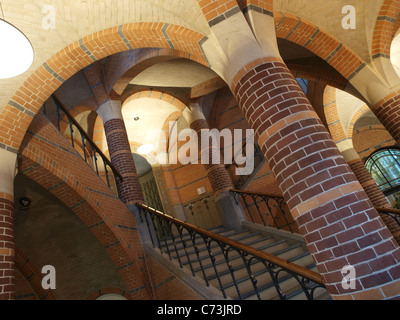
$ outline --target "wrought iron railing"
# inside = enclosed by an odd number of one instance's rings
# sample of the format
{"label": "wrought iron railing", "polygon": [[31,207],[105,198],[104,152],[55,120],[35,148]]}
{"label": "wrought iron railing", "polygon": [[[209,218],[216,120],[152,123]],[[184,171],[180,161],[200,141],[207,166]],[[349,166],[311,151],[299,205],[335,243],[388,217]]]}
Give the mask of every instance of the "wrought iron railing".
{"label": "wrought iron railing", "polygon": [[[247,214],[248,221],[253,221],[251,222],[286,230],[298,233],[298,229],[296,224],[291,215],[290,211],[285,202],[284,198],[278,195],[267,194],[237,190],[231,190],[237,203],[241,203]],[[374,208],[381,214],[386,215],[393,219],[393,223],[397,223],[400,227],[400,210],[388,208],[378,208]]]}
{"label": "wrought iron railing", "polygon": [[[238,299],[244,299],[250,295],[262,301],[263,292],[268,288],[274,290],[276,297],[283,300],[288,299],[292,293],[293,286],[285,287],[282,283],[292,280],[296,284],[296,288],[303,294],[306,299],[313,300],[318,288],[325,290],[324,282],[321,275],[301,266],[291,263],[285,260],[201,228],[177,219],[142,204],[138,204],[141,222],[147,226],[153,247],[168,255],[170,259],[176,258],[181,268],[187,264],[193,276],[197,275],[203,278],[207,286],[214,285],[219,288],[225,298],[229,297],[223,283],[227,281],[236,289]],[[251,291],[244,292],[242,285],[246,279]]]}
{"label": "wrought iron railing", "polygon": [[381,208],[375,208],[378,212],[379,213],[386,215],[387,215],[390,217],[400,226],[400,210],[395,209]]}
{"label": "wrought iron railing", "polygon": [[292,217],[283,197],[276,195],[244,191],[232,189],[231,192],[233,194],[237,204],[241,203],[247,215],[248,221],[249,221],[278,229],[282,229],[293,233],[298,231],[296,224]]}
{"label": "wrought iron railing", "polygon": [[[67,135],[70,135],[67,138],[70,142],[72,146],[80,155],[85,162],[96,172],[99,177],[104,179],[108,186],[117,194],[117,190],[116,186],[118,182],[123,180],[122,176],[100,149],[81,126],[70,113],[60,100],[55,95],[51,95],[54,105],[50,103],[44,104],[42,108],[43,112],[65,137],[65,132],[68,131]],[[52,110],[48,109],[53,106]]]}

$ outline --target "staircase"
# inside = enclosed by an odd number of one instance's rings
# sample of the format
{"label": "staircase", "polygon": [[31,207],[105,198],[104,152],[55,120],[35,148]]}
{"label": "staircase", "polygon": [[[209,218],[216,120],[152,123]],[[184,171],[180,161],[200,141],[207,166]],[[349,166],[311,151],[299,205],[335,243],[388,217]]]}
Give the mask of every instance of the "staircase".
{"label": "staircase", "polygon": [[[279,295],[273,281],[275,277],[279,279],[279,286],[285,299],[296,300],[303,300],[307,299],[306,295],[296,279],[283,270],[275,268],[273,272],[269,272],[264,264],[257,259],[244,261],[237,251],[223,248],[216,242],[210,242],[209,249],[201,239],[195,237],[196,248],[193,244],[193,238],[187,233],[177,237],[164,239],[160,244],[161,251],[168,254],[184,268],[205,280],[206,283],[220,290],[226,298],[237,300],[271,300],[280,299]],[[316,272],[314,261],[302,242],[283,237],[275,234],[269,234],[247,230],[237,231],[220,226],[208,230],[209,231],[273,255],[295,264],[302,266]],[[317,288],[314,293],[314,299],[325,300],[330,298],[325,288]],[[258,295],[253,284],[257,283]],[[215,264],[211,263],[214,258]]]}

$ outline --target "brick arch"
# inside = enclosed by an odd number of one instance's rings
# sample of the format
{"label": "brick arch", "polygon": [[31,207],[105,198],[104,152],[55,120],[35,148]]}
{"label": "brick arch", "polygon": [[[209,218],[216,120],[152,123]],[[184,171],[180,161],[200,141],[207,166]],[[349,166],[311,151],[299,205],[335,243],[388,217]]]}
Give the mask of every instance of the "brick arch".
{"label": "brick arch", "polygon": [[[383,148],[390,147],[396,147],[396,142],[390,135],[385,127],[381,125],[374,125],[372,126],[365,126],[358,129],[353,132],[354,136],[354,146],[355,150],[359,153],[361,159],[364,161],[371,155],[378,150]],[[355,139],[356,135],[364,135],[368,134],[368,138],[373,133],[383,135],[381,136],[385,138],[380,140],[378,143],[371,143],[367,146],[363,145],[360,145],[359,141],[364,139]],[[369,139],[365,141],[371,142],[371,140]]]}
{"label": "brick arch", "polygon": [[[182,116],[182,113],[187,106],[186,102],[164,91],[155,89],[134,89],[134,90],[126,92],[122,98],[122,109],[124,104],[128,99],[133,100],[144,98],[148,98],[162,100],[176,107],[177,111],[171,114],[166,120],[161,130],[167,138],[166,144],[169,142],[168,127],[169,121],[177,121],[180,116]],[[95,122],[94,127],[94,141],[102,150],[105,155],[109,157],[109,151],[107,147],[102,148],[104,145],[104,140],[105,136],[103,123],[101,117],[98,116]],[[131,141],[130,140],[131,150],[134,150],[134,148],[139,146],[137,142]],[[160,136],[163,138],[163,135]]]}
{"label": "brick arch", "polygon": [[[53,194],[83,222],[99,241],[119,270],[122,277],[133,298],[138,299],[149,298],[148,286],[141,259],[142,252],[139,235],[136,229],[136,223],[132,215],[129,211],[110,190],[106,184],[99,183],[99,179],[94,171],[89,170],[82,161],[69,144],[48,121],[42,114],[37,114],[27,133],[20,151],[19,170],[31,179]],[[115,219],[118,219],[118,223],[129,226],[129,233],[118,227]],[[42,137],[46,137],[45,141]]]}
{"label": "brick arch", "polygon": [[[165,120],[162,130],[163,134],[160,138],[164,138],[165,136],[166,140],[162,142],[165,143],[166,149],[167,150],[163,150],[168,153],[170,150],[170,135],[169,128],[170,130],[169,123],[172,122],[177,122],[179,118],[183,115],[181,110],[173,113]],[[179,131],[178,134],[179,136]]]}
{"label": "brick arch", "polygon": [[165,136],[167,139],[166,144],[168,147],[169,139],[169,133],[168,135],[169,129],[169,121],[177,121],[179,117],[181,117],[183,112],[187,106],[186,102],[179,98],[164,91],[155,89],[147,89],[143,90],[139,89],[134,89],[136,90],[131,91],[122,99],[122,103],[126,102],[128,99],[132,101],[137,99],[144,98],[148,98],[162,100],[174,106],[178,110],[167,117],[162,128],[160,128],[165,135],[161,134],[161,140]]}
{"label": "brick arch", "polygon": [[324,107],[324,111],[329,131],[331,135],[334,142],[337,143],[346,139],[347,137],[341,123],[338,111],[336,99],[336,88],[329,86],[327,86],[324,92],[323,101]]}
{"label": "brick arch", "polygon": [[192,56],[190,53],[173,49],[159,48],[155,48],[132,58],[125,58],[124,63],[114,67],[118,70],[114,70],[113,75],[113,80],[111,80],[110,88],[116,92],[121,95],[132,79],[136,76],[143,71],[144,68],[147,68],[161,61],[169,60],[173,59],[184,58],[201,64],[209,67],[208,63],[207,63]]}
{"label": "brick arch", "polygon": [[367,105],[363,105],[362,107],[355,111],[351,119],[347,134],[348,138],[352,138],[353,136],[354,131],[354,127],[358,120],[364,115],[368,112],[371,111],[369,107]]}
{"label": "brick arch", "polygon": [[105,287],[97,290],[87,297],[87,300],[95,300],[102,296],[102,295],[109,294],[117,294],[122,296],[129,300],[130,299],[131,299],[129,294],[124,290],[120,288],[110,287]]}
{"label": "brick arch", "polygon": [[342,75],[345,79],[349,80],[355,76],[366,64],[359,56],[342,43],[323,30],[314,25],[310,22],[306,20],[287,12],[275,11],[274,16],[277,37],[285,39],[297,44],[309,50],[327,62]]}
{"label": "brick arch", "polygon": [[400,0],[385,0],[383,3],[376,21],[374,29],[371,47],[372,58],[375,59],[381,57],[390,58],[390,54],[391,46],[393,40],[396,33],[400,27]]}
{"label": "brick arch", "polygon": [[31,75],[16,92],[5,107],[0,117],[0,128],[7,127],[7,130],[0,130],[0,143],[13,152],[17,152],[27,129],[33,118],[51,94],[64,82],[76,73],[94,62],[111,55],[124,51],[150,47],[172,49],[190,54],[191,59],[208,66],[200,44],[207,38],[198,32],[180,26],[159,22],[147,22],[145,23],[131,23],[102,30],[81,39],[63,49],[48,60]]}
{"label": "brick arch", "polygon": [[134,89],[127,92],[122,98],[122,109],[123,105],[128,99],[133,101],[134,100],[142,98],[148,98],[162,100],[176,107],[180,111],[182,112],[186,106],[185,101],[165,91],[156,89]]}
{"label": "brick arch", "polygon": [[321,81],[332,87],[345,91],[349,81],[337,72],[333,72],[333,70],[327,70],[323,68],[318,67],[309,65],[305,65],[290,63],[286,64],[295,78],[301,78],[316,82]]}
{"label": "brick arch", "polygon": [[43,276],[39,270],[29,258],[16,246],[15,253],[15,264],[16,268],[22,275],[29,284],[34,292],[40,300],[56,300],[56,299],[52,291],[43,289],[41,284],[41,280]]}

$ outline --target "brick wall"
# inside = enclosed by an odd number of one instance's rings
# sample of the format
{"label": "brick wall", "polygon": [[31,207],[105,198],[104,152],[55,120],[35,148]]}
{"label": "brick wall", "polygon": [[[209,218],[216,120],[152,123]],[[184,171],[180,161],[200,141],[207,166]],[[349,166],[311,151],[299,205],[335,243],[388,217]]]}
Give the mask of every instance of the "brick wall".
{"label": "brick wall", "polygon": [[377,150],[386,147],[396,146],[396,142],[393,138],[385,128],[381,126],[373,126],[371,127],[367,127],[361,128],[353,132],[353,142],[354,148],[359,154],[361,159],[365,160],[369,156]]}
{"label": "brick wall", "polygon": [[149,275],[152,281],[153,286],[152,288],[155,300],[204,300],[201,296],[190,288],[172,273],[164,267],[162,267],[153,257],[149,256],[147,258],[147,263],[149,270]]}
{"label": "brick wall", "polygon": [[131,295],[137,299],[148,297],[146,274],[144,270],[140,239],[136,229],[136,224],[132,215],[110,190],[84,162],[69,144],[43,116],[38,114],[30,127],[21,151],[22,156],[19,167],[24,174],[48,190],[74,212],[93,233],[106,250],[120,272]]}

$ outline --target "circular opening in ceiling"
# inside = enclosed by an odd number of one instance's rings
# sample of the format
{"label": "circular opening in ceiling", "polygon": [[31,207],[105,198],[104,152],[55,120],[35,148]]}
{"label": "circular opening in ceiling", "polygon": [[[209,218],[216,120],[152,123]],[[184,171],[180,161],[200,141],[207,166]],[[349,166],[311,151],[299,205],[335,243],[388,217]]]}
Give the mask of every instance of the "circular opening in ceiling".
{"label": "circular opening in ceiling", "polygon": [[29,69],[33,62],[34,55],[33,48],[30,42],[22,32],[12,25],[5,21],[0,19],[0,41],[2,44],[0,51],[0,79],[12,78],[21,74]]}

